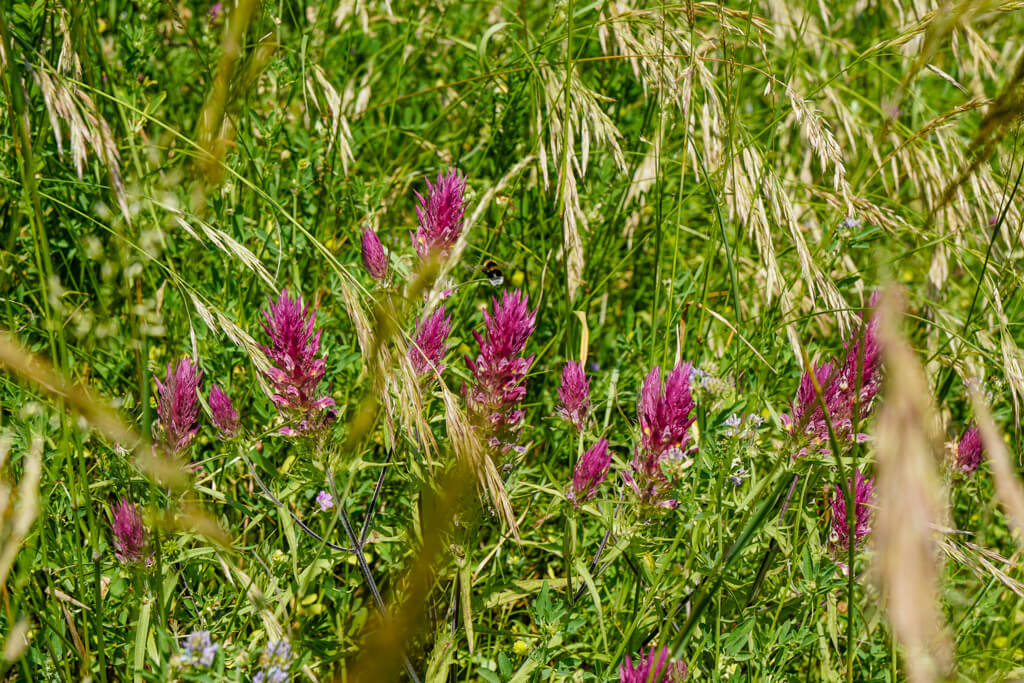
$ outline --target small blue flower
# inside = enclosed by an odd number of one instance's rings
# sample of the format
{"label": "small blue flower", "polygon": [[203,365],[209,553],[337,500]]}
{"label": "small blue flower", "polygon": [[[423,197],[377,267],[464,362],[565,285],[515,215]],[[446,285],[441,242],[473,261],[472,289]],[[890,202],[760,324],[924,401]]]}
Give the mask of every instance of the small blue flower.
{"label": "small blue flower", "polygon": [[220,646],[212,641],[208,630],[200,630],[188,634],[185,638],[182,660],[186,665],[207,668],[213,665],[214,660]]}

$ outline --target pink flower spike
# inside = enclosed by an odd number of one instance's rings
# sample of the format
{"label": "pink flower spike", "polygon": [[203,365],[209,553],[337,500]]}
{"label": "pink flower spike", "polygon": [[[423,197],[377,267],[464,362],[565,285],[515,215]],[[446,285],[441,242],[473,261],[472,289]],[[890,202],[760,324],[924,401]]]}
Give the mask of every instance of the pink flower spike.
{"label": "pink flower spike", "polygon": [[526,395],[525,378],[534,356],[521,357],[527,340],[534,330],[537,312],[529,310],[526,296],[519,291],[504,292],[501,304],[494,298],[491,313],[484,312],[486,332],[483,337],[474,332],[480,350],[475,360],[466,356],[466,362],[475,379],[473,385],[464,389],[469,408],[479,428],[484,429],[484,441],[503,454],[516,449],[523,416],[520,404]]}
{"label": "pink flower spike", "polygon": [[272,399],[286,419],[300,419],[299,431],[304,433],[318,430],[332,418],[329,408],[335,403],[329,396],[319,396],[319,386],[325,374],[325,359],[319,356],[321,332],[314,329],[316,313],[304,307],[301,296],[292,299],[284,289],[275,303],[269,299],[270,308],[263,311],[265,319],[263,327],[270,339],[270,346],[260,346],[273,366],[265,372],[275,393]]}
{"label": "pink flower spike", "polygon": [[685,680],[688,674],[685,662],[681,661],[669,661],[669,648],[663,647],[659,649],[652,645],[645,657],[642,652],[635,664],[628,655],[620,667],[619,683],[678,683]]}
{"label": "pink flower spike", "polygon": [[575,469],[573,478],[567,496],[572,503],[577,506],[595,497],[599,488],[606,478],[611,459],[611,454],[608,450],[608,440],[602,437],[597,443],[584,453]]}
{"label": "pink flower spike", "polygon": [[565,419],[574,425],[578,432],[582,432],[589,412],[590,403],[589,396],[590,389],[589,382],[580,363],[575,361],[566,362],[562,372],[561,384],[558,390],[561,406],[558,412]]}
{"label": "pink flower spike", "polygon": [[175,368],[168,364],[164,381],[156,380],[158,392],[157,410],[159,418],[160,444],[172,455],[178,454],[189,445],[198,431],[198,389],[203,372],[187,357],[181,359]]}
{"label": "pink flower spike", "polygon": [[139,562],[143,559],[148,543],[148,536],[141,517],[135,505],[129,502],[126,498],[122,498],[120,502],[111,508],[111,526],[113,534],[113,544],[115,551],[115,557],[121,562],[127,564]]}
{"label": "pink flower spike", "polygon": [[418,228],[413,239],[413,246],[421,258],[425,258],[433,252],[445,257],[457,241],[462,231],[465,206],[466,177],[455,168],[446,173],[438,172],[436,184],[427,183],[427,197],[425,198],[416,191],[417,205]]}
{"label": "pink flower spike", "polygon": [[971,474],[977,470],[981,463],[984,450],[979,430],[973,421],[965,431],[958,443],[955,461],[956,468],[963,474]]}
{"label": "pink flower spike", "polygon": [[239,429],[239,417],[228,396],[218,385],[214,384],[209,393],[208,401],[211,411],[213,423],[225,438],[235,437]]}
{"label": "pink flower spike", "polygon": [[378,281],[382,281],[386,278],[388,263],[388,257],[378,236],[373,230],[367,228],[362,232],[361,252],[363,263],[368,273]]}
{"label": "pink flower spike", "polygon": [[[853,481],[854,489],[854,508],[855,512],[854,535],[853,541],[856,546],[860,545],[871,530],[870,523],[873,511],[874,498],[873,493],[874,479],[869,479],[858,470]],[[846,503],[847,490],[836,484],[831,501],[832,513],[830,544],[835,552],[842,554],[847,553],[850,547],[849,526]]]}
{"label": "pink flower spike", "polygon": [[446,313],[445,305],[441,305],[434,312],[419,323],[414,343],[409,348],[409,359],[418,377],[422,377],[435,372],[439,373],[445,368],[441,362],[447,350],[446,343],[452,329],[452,320],[451,315]]}

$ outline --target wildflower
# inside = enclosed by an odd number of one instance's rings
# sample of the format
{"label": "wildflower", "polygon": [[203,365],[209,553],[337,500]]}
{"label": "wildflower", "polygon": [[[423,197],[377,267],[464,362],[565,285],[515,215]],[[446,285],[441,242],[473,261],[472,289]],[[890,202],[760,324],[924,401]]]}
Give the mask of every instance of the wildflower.
{"label": "wildflower", "polygon": [[446,256],[461,234],[465,207],[464,197],[466,182],[466,177],[454,169],[445,174],[439,171],[435,185],[427,181],[428,192],[426,199],[416,192],[417,203],[418,228],[413,239],[413,246],[421,258],[425,258],[433,252]]}
{"label": "wildflower", "polygon": [[444,366],[441,361],[447,350],[446,343],[452,328],[452,320],[451,315],[446,313],[445,305],[440,305],[434,312],[419,323],[415,341],[409,350],[409,358],[416,373],[420,377],[429,374],[440,373]]}
{"label": "wildflower", "polygon": [[[853,485],[854,489],[853,493],[855,514],[854,527],[854,545],[859,546],[871,530],[870,523],[873,510],[873,479],[868,479],[862,472],[856,471],[854,480],[847,480],[847,486]],[[834,551],[848,552],[850,547],[849,524],[847,517],[846,498],[847,490],[836,484],[831,501],[832,513],[830,542]]]}
{"label": "wildflower", "polygon": [[851,230],[859,228],[862,224],[862,219],[851,214],[847,216],[839,223],[839,227],[844,229]]}
{"label": "wildflower", "polygon": [[199,406],[197,400],[197,394],[202,372],[188,357],[181,359],[175,369],[168,363],[164,382],[156,381],[158,392],[157,410],[161,435],[160,441],[169,453],[176,454],[188,446],[198,431]]}
{"label": "wildflower", "polygon": [[686,448],[690,440],[688,430],[696,418],[691,415],[695,406],[690,392],[691,364],[685,363],[672,370],[662,385],[660,366],[653,368],[644,381],[638,401],[637,410],[641,431],[641,443],[631,463],[633,473],[624,475],[627,483],[640,497],[643,502],[664,507],[675,507],[676,501],[663,499],[671,484],[665,470],[674,473],[681,470],[686,458]]}
{"label": "wildflower", "polygon": [[956,447],[955,467],[964,474],[970,474],[976,471],[980,465],[984,450],[978,427],[972,422],[962,435]]}
{"label": "wildflower", "polygon": [[120,502],[111,509],[113,540],[115,556],[120,562],[128,564],[140,562],[143,558],[148,545],[148,536],[141,517],[135,505],[123,497]]}
{"label": "wildflower", "polygon": [[214,384],[209,393],[208,401],[211,411],[213,423],[224,437],[231,438],[237,434],[239,427],[239,417],[228,396],[218,385]]}
{"label": "wildflower", "polygon": [[475,360],[466,357],[467,366],[474,376],[474,385],[465,391],[471,414],[485,432],[488,446],[503,453],[517,449],[516,444],[524,413],[519,406],[525,396],[525,376],[534,356],[522,357],[526,342],[535,328],[536,312],[528,309],[528,297],[517,290],[503,293],[502,302],[492,299],[492,314],[484,313],[486,333],[482,338],[477,332],[473,333],[478,343],[479,352]]}
{"label": "wildflower", "polygon": [[387,273],[388,261],[388,257],[378,236],[373,230],[368,228],[363,230],[361,248],[362,261],[368,273],[378,281],[383,281]]}
{"label": "wildflower", "polygon": [[742,430],[740,428],[743,421],[739,414],[733,413],[723,423],[726,428],[724,431],[725,435],[731,437],[739,436]]}
{"label": "wildflower", "polygon": [[316,502],[320,507],[322,512],[334,507],[334,502],[331,494],[321,489],[316,498]]}
{"label": "wildflower", "polygon": [[688,673],[685,661],[669,661],[669,649],[665,647],[659,649],[652,645],[645,657],[642,651],[635,664],[628,655],[620,666],[619,677],[619,683],[677,683],[686,679]]}
{"label": "wildflower", "polygon": [[561,383],[558,392],[561,403],[558,413],[565,419],[574,425],[578,432],[583,430],[589,411],[590,404],[589,395],[590,389],[589,382],[580,363],[575,361],[566,362],[562,372]]}
{"label": "wildflower", "polygon": [[266,373],[275,392],[272,400],[286,418],[300,420],[298,432],[287,427],[281,431],[287,434],[307,432],[323,426],[331,416],[322,412],[334,405],[334,400],[326,396],[317,397],[319,385],[325,373],[325,359],[318,356],[321,332],[314,329],[316,313],[304,307],[301,296],[292,299],[284,289],[275,303],[268,298],[269,310],[262,311],[267,321],[262,325],[270,339],[271,346],[261,348],[273,365]]}
{"label": "wildflower", "polygon": [[212,642],[209,630],[200,630],[188,634],[184,640],[184,651],[181,659],[185,665],[206,668],[212,666],[220,645]]}
{"label": "wildflower", "polygon": [[212,5],[208,11],[209,16],[211,21],[215,23],[220,17],[224,10],[222,2],[217,2]]}
{"label": "wildflower", "polygon": [[[823,453],[829,453],[829,424],[839,442],[864,441],[867,437],[854,429],[868,416],[874,407],[874,400],[881,387],[881,354],[877,336],[877,317],[873,316],[868,323],[860,326],[844,343],[845,354],[839,361],[826,363],[813,368],[814,378],[808,371],[803,375],[792,409],[792,417],[784,416],[783,421],[798,440],[806,438]],[[815,379],[820,388],[828,414],[823,411],[814,384]],[[873,296],[870,304],[874,307],[877,297]]]}
{"label": "wildflower", "polygon": [[253,678],[253,683],[285,683],[291,679],[288,670],[294,657],[289,641],[284,638],[268,643],[259,661],[261,669]]}
{"label": "wildflower", "polygon": [[585,452],[576,466],[571,484],[566,496],[575,506],[593,498],[606,477],[611,460],[611,455],[608,450],[608,440],[602,437],[597,443]]}

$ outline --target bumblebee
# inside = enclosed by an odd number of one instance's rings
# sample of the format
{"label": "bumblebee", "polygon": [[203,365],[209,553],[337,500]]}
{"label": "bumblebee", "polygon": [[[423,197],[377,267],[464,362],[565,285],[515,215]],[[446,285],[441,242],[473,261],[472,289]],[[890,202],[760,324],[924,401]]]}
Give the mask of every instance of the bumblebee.
{"label": "bumblebee", "polygon": [[498,287],[504,283],[504,275],[501,269],[495,261],[491,259],[487,259],[483,264],[481,268],[484,274],[492,286]]}

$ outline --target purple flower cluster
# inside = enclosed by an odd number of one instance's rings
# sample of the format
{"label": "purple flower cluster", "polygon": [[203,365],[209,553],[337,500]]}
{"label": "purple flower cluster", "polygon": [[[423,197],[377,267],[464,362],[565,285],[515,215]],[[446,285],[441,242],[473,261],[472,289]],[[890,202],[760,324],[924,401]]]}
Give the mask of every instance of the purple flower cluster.
{"label": "purple flower cluster", "polygon": [[589,394],[590,390],[589,382],[580,363],[575,361],[570,361],[564,365],[561,377],[561,384],[558,390],[561,405],[558,411],[563,418],[574,425],[578,432],[582,432],[589,414],[590,404]]}
{"label": "purple flower cluster", "polygon": [[681,661],[670,661],[668,648],[658,648],[652,645],[646,656],[641,652],[635,663],[627,655],[619,670],[619,683],[678,683],[686,679],[688,672],[685,662]]}
{"label": "purple flower cluster", "polygon": [[283,638],[268,643],[260,659],[260,669],[253,678],[253,683],[285,683],[291,679],[288,671],[294,658],[294,654],[288,640]]}
{"label": "purple flower cluster", "polygon": [[571,484],[567,492],[567,498],[575,505],[579,505],[593,498],[606,477],[611,460],[611,454],[608,449],[608,440],[602,437],[597,443],[585,452],[576,466]]}
{"label": "purple flower cluster", "polygon": [[[881,353],[877,335],[877,317],[873,316],[867,323],[860,326],[844,344],[844,354],[840,360],[828,362],[813,368],[814,377],[808,372],[803,375],[792,409],[792,416],[784,416],[783,420],[796,439],[809,441],[811,448],[822,453],[829,453],[829,423],[839,442],[863,441],[867,436],[854,430],[872,412],[874,399],[881,387]],[[823,412],[814,384],[815,379],[820,387],[828,413]],[[872,297],[871,306],[875,305],[877,297]],[[797,454],[802,456],[807,449],[801,449]]]}
{"label": "purple flower cluster", "polygon": [[503,292],[502,301],[492,300],[492,314],[484,313],[486,333],[482,338],[477,332],[473,333],[480,348],[476,360],[466,357],[467,366],[474,376],[473,385],[464,391],[471,414],[485,434],[489,447],[504,454],[517,448],[518,434],[524,415],[520,405],[526,393],[525,378],[534,356],[525,357],[521,355],[536,323],[536,312],[528,309],[528,297],[519,291]]}
{"label": "purple flower cluster", "polygon": [[316,313],[305,308],[301,296],[292,299],[284,289],[276,302],[268,298],[269,310],[263,310],[265,320],[263,327],[270,339],[270,346],[261,348],[273,365],[266,373],[275,392],[272,399],[286,419],[298,420],[298,429],[283,428],[282,433],[292,435],[314,431],[324,426],[332,416],[327,410],[335,404],[329,396],[319,396],[319,386],[325,374],[325,359],[319,356],[321,331],[314,329]]}
{"label": "purple flower cluster", "polygon": [[208,402],[210,407],[212,419],[215,426],[225,438],[233,438],[239,431],[239,416],[227,394],[215,383],[209,393]]}
{"label": "purple flower cluster", "polygon": [[981,463],[984,450],[979,431],[976,425],[972,422],[965,431],[957,444],[955,462],[955,466],[962,474],[971,474],[977,470]]}
{"label": "purple flower cluster", "polygon": [[693,412],[695,406],[690,390],[691,364],[685,363],[673,368],[662,385],[660,366],[653,368],[644,381],[638,402],[637,410],[641,432],[641,446],[637,449],[631,465],[634,473],[624,475],[626,481],[643,503],[671,508],[676,506],[676,501],[664,498],[672,485],[663,467],[667,460],[680,460],[684,457],[690,440],[689,429],[695,420]]}
{"label": "purple flower cluster", "polygon": [[445,368],[441,362],[447,350],[446,343],[452,329],[452,316],[446,312],[444,305],[440,305],[434,312],[418,323],[414,344],[409,347],[409,359],[417,376],[422,377],[429,374],[439,373]]}
{"label": "purple flower cluster", "polygon": [[[847,487],[853,485],[854,508],[855,514],[853,544],[858,547],[871,530],[870,524],[873,511],[874,496],[873,492],[874,480],[868,478],[858,470],[853,480],[847,480]],[[832,515],[830,544],[835,552],[844,554],[848,552],[850,547],[849,521],[847,515],[846,498],[847,490],[836,484],[831,500]]]}
{"label": "purple flower cluster", "polygon": [[220,647],[218,643],[212,642],[209,630],[201,630],[190,633],[185,637],[183,645],[182,662],[187,666],[203,668],[208,668],[213,665],[216,654]]}
{"label": "purple flower cluster", "polygon": [[368,273],[378,281],[383,281],[387,275],[388,257],[378,236],[373,230],[366,228],[362,235],[361,250],[361,254],[364,266]]}
{"label": "purple flower cluster", "polygon": [[458,239],[462,231],[465,206],[466,177],[455,168],[447,173],[438,172],[436,183],[432,184],[427,180],[428,191],[426,199],[416,191],[418,226],[415,235],[411,235],[414,248],[421,258],[425,258],[431,254],[447,255]]}
{"label": "purple flower cluster", "polygon": [[198,431],[198,422],[199,406],[197,401],[199,385],[203,373],[188,357],[181,359],[175,368],[168,364],[164,381],[156,380],[158,391],[157,411],[159,416],[160,444],[172,455],[178,454],[190,444]]}
{"label": "purple flower cluster", "polygon": [[147,566],[149,562],[146,552],[148,545],[148,534],[136,506],[123,497],[120,502],[111,508],[111,524],[115,557],[122,563],[131,564],[146,560]]}

